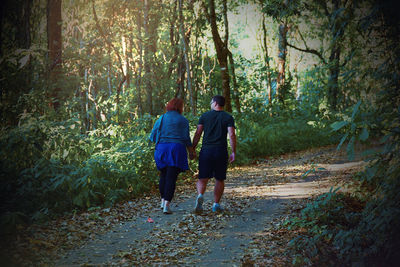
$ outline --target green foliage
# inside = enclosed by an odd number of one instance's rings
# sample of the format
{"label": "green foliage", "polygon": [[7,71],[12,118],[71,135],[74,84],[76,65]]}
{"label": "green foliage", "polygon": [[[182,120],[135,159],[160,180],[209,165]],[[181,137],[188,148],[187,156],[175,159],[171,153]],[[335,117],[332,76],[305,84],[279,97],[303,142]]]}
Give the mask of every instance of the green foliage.
{"label": "green foliage", "polygon": [[371,127],[371,118],[368,117],[366,112],[364,113],[360,112],[360,106],[362,102],[359,100],[353,107],[351,112],[351,116],[343,114],[344,120],[334,122],[330,125],[333,131],[338,131],[340,130],[344,133],[336,149],[339,150],[345,141],[349,139],[346,149],[350,160],[353,160],[355,155],[354,152],[354,146],[357,141],[365,142],[369,137],[369,130]]}
{"label": "green foliage", "polygon": [[258,157],[262,157],[281,154],[289,152],[298,151],[306,148],[327,145],[336,141],[335,136],[330,133],[324,122],[315,118],[301,116],[295,112],[292,114],[282,110],[275,116],[271,117],[268,111],[263,112],[251,113],[235,114],[237,127],[238,143],[238,162],[243,163]]}
{"label": "green foliage", "polygon": [[[293,262],[296,265],[301,265],[305,263],[310,264],[327,265],[332,258],[337,262],[341,261],[336,257],[336,249],[332,245],[336,240],[338,231],[346,231],[357,225],[360,215],[357,208],[363,204],[343,193],[337,193],[340,188],[332,189],[328,192],[319,196],[312,202],[307,205],[301,212],[299,216],[285,222],[285,226],[290,230],[301,230],[300,234],[295,238],[290,241],[289,245],[294,248],[295,254]],[[338,246],[339,251],[344,247]]]}
{"label": "green foliage", "polygon": [[112,205],[118,201],[139,195],[151,189],[156,182],[157,172],[153,162],[153,148],[148,143],[147,139],[150,126],[153,122],[150,117],[144,117],[133,122],[128,126],[111,126],[93,131],[86,135],[80,133],[80,128],[75,119],[59,122],[53,122],[27,115],[21,121],[20,126],[8,131],[3,131],[0,140],[1,147],[0,154],[1,177],[0,189],[3,206],[1,211],[5,217],[0,220],[6,222],[17,221],[8,219],[13,214],[23,213],[30,216],[35,220],[40,220],[52,215],[76,208],[87,208],[95,205]]}

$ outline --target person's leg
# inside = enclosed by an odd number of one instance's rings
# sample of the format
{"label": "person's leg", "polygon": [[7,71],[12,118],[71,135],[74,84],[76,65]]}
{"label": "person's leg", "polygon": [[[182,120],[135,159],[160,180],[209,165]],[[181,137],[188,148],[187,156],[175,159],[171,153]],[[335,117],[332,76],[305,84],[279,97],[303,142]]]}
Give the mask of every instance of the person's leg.
{"label": "person's leg", "polygon": [[204,199],[203,194],[205,193],[207,184],[209,179],[210,178],[203,178],[198,180],[196,184],[198,195],[196,199],[195,206],[195,212],[202,212],[203,210],[202,204],[203,204]]}
{"label": "person's leg", "polygon": [[209,180],[209,178],[201,178],[203,179],[198,179],[198,180],[196,185],[198,194],[202,194],[203,195],[205,193],[207,184]]}
{"label": "person's leg", "polygon": [[203,209],[202,205],[204,200],[203,194],[205,193],[208,181],[212,176],[213,161],[212,160],[212,151],[206,148],[202,148],[199,155],[199,178],[196,184],[197,192],[198,193],[195,204],[195,212],[201,212]]}
{"label": "person's leg", "polygon": [[216,178],[215,182],[214,193],[214,203],[219,203],[223,194],[224,190],[224,180],[217,180]]}
{"label": "person's leg", "polygon": [[227,169],[228,165],[228,154],[226,149],[221,149],[215,153],[216,157],[215,179],[216,179],[215,183],[214,192],[214,202],[212,210],[215,211],[222,211],[220,204],[219,204],[223,194],[224,190],[225,183],[224,182],[226,178]]}
{"label": "person's leg", "polygon": [[159,189],[160,194],[161,198],[161,208],[163,208],[165,200],[164,193],[165,184],[166,180],[166,168],[164,168],[160,170]]}
{"label": "person's leg", "polygon": [[172,201],[174,194],[176,186],[176,183],[179,172],[179,168],[175,167],[172,167],[168,166],[167,168],[166,175],[166,179],[164,191],[165,204],[164,209],[164,213],[171,213],[169,211],[170,202]]}

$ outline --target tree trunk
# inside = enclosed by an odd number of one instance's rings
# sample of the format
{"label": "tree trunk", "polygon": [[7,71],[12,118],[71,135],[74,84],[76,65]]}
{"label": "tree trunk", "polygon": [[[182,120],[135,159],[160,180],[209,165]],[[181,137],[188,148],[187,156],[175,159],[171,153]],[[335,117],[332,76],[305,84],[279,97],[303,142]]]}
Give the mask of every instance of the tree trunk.
{"label": "tree trunk", "polygon": [[330,62],[329,67],[328,89],[329,103],[331,108],[336,111],[337,109],[337,103],[339,87],[339,83],[338,80],[340,72],[340,64],[339,66],[340,58],[340,54],[341,50],[339,46],[339,44],[335,44],[332,49],[329,62]]}
{"label": "tree trunk", "polygon": [[271,105],[272,101],[272,92],[271,94],[272,86],[271,76],[270,59],[268,50],[267,39],[267,33],[265,23],[265,13],[263,13],[263,19],[262,23],[263,33],[263,40],[264,54],[264,58],[267,69],[266,76],[267,74],[267,79],[268,83],[267,88],[268,100],[268,104]]}
{"label": "tree trunk", "polygon": [[[209,0],[210,13],[208,13],[208,9],[204,5],[204,9],[211,25],[212,35],[217,55],[218,60],[220,67],[222,83],[223,96],[225,97],[225,111],[232,112],[231,98],[230,93],[229,73],[228,66],[228,53],[229,51],[227,46],[228,44],[222,41],[218,31],[217,20],[215,10],[215,4],[214,0]],[[226,6],[226,0],[223,0],[223,5]],[[228,34],[226,31],[225,38],[226,42]]]}
{"label": "tree trunk", "polygon": [[184,98],[184,87],[185,75],[185,71],[183,55],[181,55],[180,58],[179,62],[177,66],[177,76],[175,97],[178,98]]}
{"label": "tree trunk", "polygon": [[51,100],[50,105],[56,110],[60,107],[60,93],[61,89],[57,85],[58,80],[61,73],[62,55],[62,47],[61,24],[61,0],[48,0],[47,7],[47,33],[48,41],[49,59],[49,63],[48,67],[49,69],[50,83],[51,81],[50,92]]}
{"label": "tree trunk", "polygon": [[191,111],[193,115],[196,115],[196,108],[194,104],[195,103],[192,85],[191,74],[190,66],[188,52],[189,54],[189,46],[188,46],[185,34],[184,27],[184,22],[182,8],[182,0],[179,0],[179,11],[180,29],[181,41],[183,49],[183,52],[186,70],[187,86],[187,90],[189,91],[189,95]]}
{"label": "tree trunk", "polygon": [[179,54],[179,50],[178,46],[179,38],[176,38],[176,34],[175,25],[177,18],[177,9],[178,1],[175,1],[175,3],[174,7],[172,11],[172,17],[170,20],[170,44],[172,49],[173,47],[173,54],[169,64],[168,73],[167,77],[171,77],[173,71],[175,67],[174,65],[176,62],[178,58]]}
{"label": "tree trunk", "polygon": [[24,4],[23,9],[23,16],[22,14],[23,22],[23,30],[22,34],[23,46],[24,48],[29,49],[31,45],[31,34],[30,29],[31,25],[30,21],[31,17],[32,0],[25,0],[23,4]]}
{"label": "tree trunk", "polygon": [[284,99],[284,96],[283,87],[285,83],[285,69],[287,50],[287,34],[288,28],[286,23],[282,23],[279,27],[279,31],[278,56],[278,74],[276,88],[276,94],[278,98],[282,103]]}
{"label": "tree trunk", "polygon": [[333,15],[338,13],[340,6],[340,0],[333,0],[333,10],[330,15],[331,35],[332,40],[331,47],[331,51],[329,59],[329,67],[328,90],[328,101],[332,110],[337,111],[337,104],[339,89],[339,82],[338,80],[340,72],[340,55],[341,51],[340,44],[341,37],[343,36],[343,31],[340,30],[341,23],[340,20],[340,16]]}
{"label": "tree trunk", "polygon": [[142,15],[140,11],[137,16],[137,20],[138,34],[137,42],[139,57],[136,79],[137,100],[138,112],[139,116],[143,116],[142,99],[141,91],[142,79],[143,59],[143,52],[142,31]]}
{"label": "tree trunk", "polygon": [[231,75],[233,83],[233,96],[236,108],[238,113],[241,113],[241,110],[239,96],[238,87],[235,72],[235,65],[232,53],[230,51],[229,53],[229,62],[231,71]]}
{"label": "tree trunk", "polygon": [[152,61],[151,42],[149,24],[149,14],[150,6],[149,2],[151,2],[151,0],[144,0],[144,29],[145,33],[144,52],[144,63],[145,77],[147,93],[147,109],[149,114],[153,116],[153,102],[152,98],[153,90],[151,81],[152,79],[152,75],[151,71]]}

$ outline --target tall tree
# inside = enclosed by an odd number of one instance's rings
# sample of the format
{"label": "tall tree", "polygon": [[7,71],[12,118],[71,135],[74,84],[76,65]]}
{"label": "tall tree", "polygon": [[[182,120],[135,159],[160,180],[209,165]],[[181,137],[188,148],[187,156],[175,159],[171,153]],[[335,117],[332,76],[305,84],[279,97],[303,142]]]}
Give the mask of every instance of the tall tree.
{"label": "tall tree", "polygon": [[285,93],[284,90],[286,74],[286,69],[287,43],[287,38],[288,28],[287,21],[285,20],[280,23],[278,33],[279,31],[278,40],[278,68],[277,66],[278,71],[276,87],[276,92],[278,99],[282,102],[283,102]]}
{"label": "tall tree", "polygon": [[[231,97],[229,78],[228,59],[229,52],[228,45],[228,34],[227,27],[225,27],[225,36],[224,40],[222,40],[218,30],[217,22],[217,18],[215,8],[215,0],[208,0],[208,7],[203,4],[203,8],[207,18],[211,26],[211,30],[214,44],[216,50],[218,62],[220,66],[223,94],[225,98],[226,102],[225,104],[225,108],[228,112],[232,112]],[[226,7],[227,0],[222,0],[224,6]],[[226,13],[226,8],[224,8],[224,9]]]}
{"label": "tall tree", "polygon": [[262,45],[264,52],[264,59],[267,69],[267,73],[266,71],[267,76],[268,86],[267,92],[268,96],[268,102],[270,106],[272,102],[272,91],[271,93],[272,88],[271,73],[270,60],[269,51],[268,47],[267,40],[266,19],[265,13],[263,13],[262,15],[262,19],[263,39],[263,45]]}
{"label": "tall tree", "polygon": [[61,15],[61,8],[62,0],[48,0],[47,5],[47,32],[49,57],[49,66],[48,64],[51,85],[50,94],[52,99],[50,104],[53,108],[57,110],[60,105],[60,87],[57,85],[59,77],[61,73],[62,61],[62,45],[61,24],[62,20]]}
{"label": "tall tree", "polygon": [[331,0],[329,1],[312,1],[304,5],[305,9],[309,11],[311,15],[314,19],[318,14],[321,23],[318,28],[322,32],[321,35],[328,36],[329,42],[328,49],[320,48],[322,49],[312,48],[308,45],[306,40],[303,36],[300,29],[298,29],[300,38],[303,43],[304,49],[288,42],[288,46],[297,50],[315,55],[320,59],[322,64],[328,69],[328,81],[327,85],[328,91],[328,101],[332,110],[337,110],[338,106],[338,97],[340,92],[339,79],[341,66],[342,68],[348,63],[351,58],[351,51],[344,61],[343,58],[343,42],[346,30],[353,16],[353,1],[341,0]]}
{"label": "tall tree", "polygon": [[[179,14],[180,28],[181,41],[183,50],[183,54],[185,63],[186,70],[187,88],[189,92],[190,105],[192,114],[196,115],[196,109],[194,95],[192,86],[191,69],[189,61],[189,47],[187,39],[185,34],[184,23],[183,13],[182,9],[183,1],[179,0]],[[192,1],[190,1],[189,4],[192,5]]]}
{"label": "tall tree", "polygon": [[272,17],[275,21],[279,23],[278,32],[278,71],[276,87],[276,94],[280,101],[282,101],[285,99],[287,90],[286,85],[286,64],[287,48],[288,44],[287,40],[288,36],[288,31],[292,22],[292,18],[299,13],[298,7],[299,5],[299,0],[271,0],[263,2],[263,12],[268,15]]}
{"label": "tall tree", "polygon": [[161,17],[159,13],[157,13],[159,2],[152,0],[144,0],[143,24],[144,34],[144,39],[143,60],[145,74],[144,75],[144,80],[146,84],[147,96],[147,101],[146,106],[149,114],[154,114],[153,101],[153,93],[154,86],[152,81],[156,79],[154,75],[157,61],[156,59],[157,45],[158,40],[157,38],[158,32],[157,32],[159,24]]}
{"label": "tall tree", "polygon": [[153,102],[152,97],[153,93],[153,89],[151,81],[152,74],[151,70],[152,62],[151,45],[149,24],[150,22],[149,13],[151,2],[151,0],[144,0],[144,13],[143,11],[144,18],[143,22],[144,22],[144,64],[145,76],[144,76],[146,83],[147,97],[147,101],[146,106],[149,114],[153,115]]}
{"label": "tall tree", "polygon": [[138,59],[136,71],[136,82],[137,100],[138,112],[139,116],[143,116],[142,97],[142,81],[143,59],[143,43],[142,38],[143,40],[142,31],[142,18],[143,16],[142,11],[143,7],[139,9],[136,15],[137,33],[137,50],[139,59]]}

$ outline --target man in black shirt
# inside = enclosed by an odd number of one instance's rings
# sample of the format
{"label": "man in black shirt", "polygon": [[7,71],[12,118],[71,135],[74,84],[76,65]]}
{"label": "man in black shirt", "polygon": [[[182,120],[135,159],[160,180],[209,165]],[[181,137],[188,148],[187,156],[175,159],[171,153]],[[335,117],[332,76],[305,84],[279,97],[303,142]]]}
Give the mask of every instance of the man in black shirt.
{"label": "man in black shirt", "polygon": [[199,178],[196,185],[197,187],[198,195],[196,199],[195,211],[200,213],[203,209],[202,205],[204,200],[203,194],[206,190],[206,187],[209,179],[215,177],[214,198],[214,203],[212,209],[213,212],[221,211],[222,209],[219,203],[224,191],[224,180],[226,179],[226,175],[228,163],[228,156],[227,135],[229,136],[231,151],[229,158],[229,162],[234,162],[236,155],[236,139],[234,119],[230,114],[224,111],[225,97],[217,95],[212,98],[211,105],[211,110],[205,113],[200,117],[196,132],[193,138],[193,148],[195,149],[204,130],[202,146],[199,156]]}

